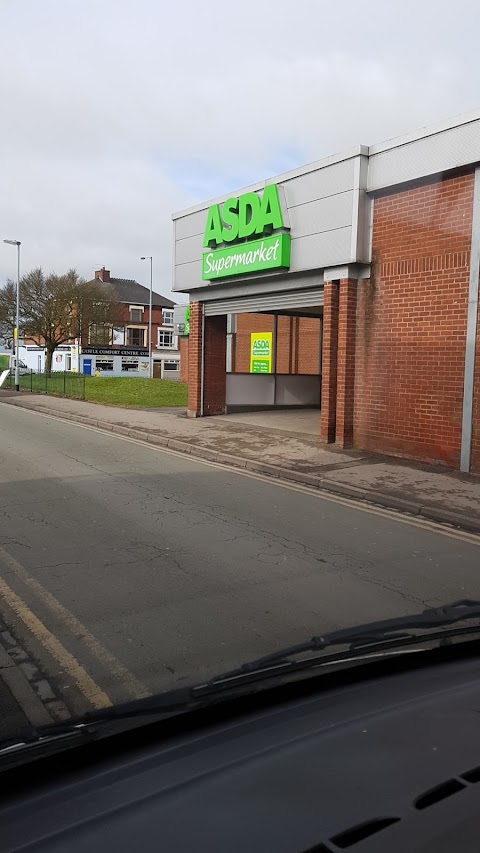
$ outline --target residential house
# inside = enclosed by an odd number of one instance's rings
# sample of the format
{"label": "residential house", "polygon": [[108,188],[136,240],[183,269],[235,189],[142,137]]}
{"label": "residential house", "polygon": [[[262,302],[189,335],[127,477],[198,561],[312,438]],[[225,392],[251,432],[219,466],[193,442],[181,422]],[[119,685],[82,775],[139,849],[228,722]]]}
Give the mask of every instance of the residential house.
{"label": "residential house", "polygon": [[[125,375],[148,376],[149,366],[148,334],[149,324],[149,306],[150,290],[132,279],[117,278],[110,275],[110,271],[103,267],[95,272],[95,279],[113,288],[120,305],[120,320],[115,328],[107,324],[90,326],[88,333],[82,341],[82,369],[86,374]],[[154,377],[179,379],[180,357],[177,338],[174,333],[173,309],[175,303],[162,295],[154,292],[152,296],[152,352]]]}

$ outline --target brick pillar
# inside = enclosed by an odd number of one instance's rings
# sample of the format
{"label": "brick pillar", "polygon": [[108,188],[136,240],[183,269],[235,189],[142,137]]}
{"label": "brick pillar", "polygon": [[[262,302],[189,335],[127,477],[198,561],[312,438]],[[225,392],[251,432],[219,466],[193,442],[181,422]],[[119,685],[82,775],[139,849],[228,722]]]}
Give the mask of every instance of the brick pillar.
{"label": "brick pillar", "polygon": [[[211,317],[206,317],[204,325],[205,334],[204,351],[203,415],[223,414],[225,410],[226,382],[226,315]],[[192,303],[190,307],[190,327],[188,351],[188,402],[187,417],[198,417],[202,415],[201,394],[202,354],[202,321],[203,303]]]}
{"label": "brick pillar", "polygon": [[299,332],[300,326],[300,318],[296,317],[297,318],[293,318],[292,331],[292,374],[298,374],[299,356],[299,346],[300,336]]}
{"label": "brick pillar", "polygon": [[338,323],[339,315],[339,289],[338,282],[331,281],[325,282],[324,289],[322,356],[321,405],[320,438],[327,443],[335,443],[336,433],[337,372]]}
{"label": "brick pillar", "polygon": [[357,280],[351,279],[344,279],[339,282],[338,340],[337,371],[336,431],[336,444],[343,448],[351,447],[353,442],[354,393],[355,373],[356,310],[357,304]]}
{"label": "brick pillar", "polygon": [[188,348],[189,340],[187,336],[179,337],[179,345],[180,367],[180,374],[179,381],[182,383],[188,384],[188,370],[189,366],[188,361]]}
{"label": "brick pillar", "polygon": [[225,414],[226,388],[226,340],[227,334],[226,315],[205,317],[204,382],[204,415]]}
{"label": "brick pillar", "polygon": [[190,325],[188,347],[188,400],[187,417],[198,417],[201,413],[201,363],[202,341],[202,317],[203,303],[196,302],[190,304]]}

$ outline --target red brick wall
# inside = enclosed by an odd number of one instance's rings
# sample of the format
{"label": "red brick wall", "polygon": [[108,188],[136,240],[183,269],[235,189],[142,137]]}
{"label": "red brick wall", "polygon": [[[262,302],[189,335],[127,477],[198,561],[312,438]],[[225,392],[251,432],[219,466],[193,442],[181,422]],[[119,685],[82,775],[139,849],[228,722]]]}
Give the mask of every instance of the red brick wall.
{"label": "red brick wall", "polygon": [[189,337],[180,337],[179,340],[180,368],[180,375],[179,380],[183,383],[188,383],[188,357]]}
{"label": "red brick wall", "polygon": [[300,374],[318,374],[320,371],[320,320],[317,318],[300,318],[299,323],[300,335],[299,339],[297,372]]}
{"label": "red brick wall", "polygon": [[477,334],[476,351],[475,374],[474,397],[472,436],[471,471],[480,474],[480,306],[477,315]]}
{"label": "red brick wall", "polygon": [[[119,310],[118,320],[116,327],[121,328],[130,325],[143,325],[148,326],[149,312],[148,306],[144,307],[142,318],[140,323],[131,323],[130,319],[129,304],[119,303]],[[159,307],[152,306],[152,345],[155,350],[157,341],[157,330],[163,324],[162,309]],[[24,342],[39,345],[43,345],[43,339],[34,340],[26,337]],[[86,346],[89,344],[88,331],[86,331],[82,338],[82,345]],[[148,332],[146,338],[146,346],[148,346]]]}
{"label": "red brick wall", "polygon": [[[205,317],[204,371],[203,415],[222,414],[225,410],[226,372],[226,316]],[[202,325],[202,303],[191,303],[190,310],[190,331],[188,343],[188,416],[193,417],[199,416],[201,412],[201,379]]]}
{"label": "red brick wall", "polygon": [[[129,309],[129,305],[121,303],[119,307],[119,314],[120,314],[118,326],[127,325],[139,325],[135,323],[131,323]],[[162,325],[162,311],[160,307],[152,306],[152,327]],[[142,317],[140,324],[147,325],[148,322],[149,309],[147,305],[143,310]]]}
{"label": "red brick wall", "polygon": [[[158,338],[157,332],[159,327],[161,327],[163,323],[162,311],[160,307],[152,306],[152,347],[155,352]],[[135,323],[131,323],[130,318],[129,305],[123,303],[120,307],[121,309],[119,327],[130,325],[139,325]],[[145,306],[142,315],[141,325],[148,326],[149,318],[149,307]],[[148,347],[148,332],[147,330],[146,344]]]}
{"label": "red brick wall", "polygon": [[[140,323],[133,323],[130,319],[129,305],[124,303],[119,303],[119,311],[118,320],[116,324],[116,328],[123,328],[126,330],[126,326],[136,326],[140,325],[148,328],[149,316],[149,308],[144,306]],[[163,325],[162,309],[159,307],[152,306],[152,347],[154,352],[156,350],[158,335],[158,328]],[[88,336],[88,331],[83,335],[82,344],[86,347],[89,343]],[[145,344],[148,348],[148,329],[145,338]],[[126,331],[125,332],[125,340],[126,338]]]}
{"label": "red brick wall", "polygon": [[[318,318],[299,318],[279,316],[277,330],[277,373],[319,374],[319,348],[320,322]],[[233,371],[238,373],[249,372],[250,358],[250,332],[264,332],[273,331],[274,325],[274,319],[272,315],[252,314],[239,314],[237,318],[237,331],[234,337],[234,348]]]}
{"label": "red brick wall", "polygon": [[336,444],[342,447],[350,447],[353,441],[354,392],[355,374],[356,338],[356,310],[358,286],[358,280],[344,279],[339,281],[338,336],[337,361],[336,433]]}
{"label": "red brick wall", "polygon": [[225,410],[226,386],[226,315],[205,317],[204,377],[204,415],[224,414]]}
{"label": "red brick wall", "polygon": [[233,338],[233,350],[232,371],[236,373],[249,373],[250,367],[250,332],[269,332],[273,331],[273,315],[251,314],[238,314],[236,320],[237,326],[236,333]]}
{"label": "red brick wall", "polygon": [[295,344],[297,336],[297,318],[282,316],[278,316],[277,341],[277,360],[276,367],[277,373],[284,374],[288,374],[295,373],[295,363],[296,349]]}
{"label": "red brick wall", "polygon": [[201,370],[202,328],[201,329],[202,307],[202,303],[197,302],[190,305],[190,331],[188,345],[188,395],[187,414],[191,417],[195,417],[200,415],[201,405],[201,386],[200,388]]}
{"label": "red brick wall", "polygon": [[465,174],[376,198],[374,202],[372,280],[358,283],[354,440],[356,447],[420,458],[439,460],[458,466],[460,450],[463,380],[473,189],[473,174]]}
{"label": "red brick wall", "polygon": [[322,369],[320,436],[323,441],[333,443],[336,437],[336,411],[337,389],[337,362],[338,340],[339,308],[339,285],[337,281],[326,281],[324,287],[323,334],[322,346],[323,350]]}

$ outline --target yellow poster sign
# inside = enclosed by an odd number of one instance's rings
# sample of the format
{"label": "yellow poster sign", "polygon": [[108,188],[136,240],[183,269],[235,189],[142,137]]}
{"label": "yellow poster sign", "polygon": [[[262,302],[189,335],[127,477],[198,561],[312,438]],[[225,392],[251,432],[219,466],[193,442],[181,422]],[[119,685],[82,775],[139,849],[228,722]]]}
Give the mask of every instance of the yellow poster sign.
{"label": "yellow poster sign", "polygon": [[272,373],[272,332],[251,332],[250,353],[250,373]]}

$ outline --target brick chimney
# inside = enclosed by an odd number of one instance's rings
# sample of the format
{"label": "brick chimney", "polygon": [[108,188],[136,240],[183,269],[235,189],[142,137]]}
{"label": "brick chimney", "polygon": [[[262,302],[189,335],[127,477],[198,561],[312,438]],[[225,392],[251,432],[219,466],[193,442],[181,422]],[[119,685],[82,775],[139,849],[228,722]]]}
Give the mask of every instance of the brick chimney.
{"label": "brick chimney", "polygon": [[95,279],[99,279],[103,282],[110,282],[110,270],[106,270],[104,266],[99,270],[95,271]]}

